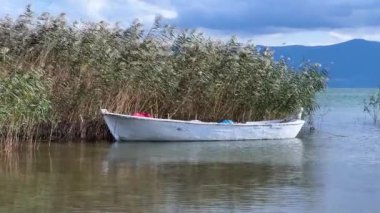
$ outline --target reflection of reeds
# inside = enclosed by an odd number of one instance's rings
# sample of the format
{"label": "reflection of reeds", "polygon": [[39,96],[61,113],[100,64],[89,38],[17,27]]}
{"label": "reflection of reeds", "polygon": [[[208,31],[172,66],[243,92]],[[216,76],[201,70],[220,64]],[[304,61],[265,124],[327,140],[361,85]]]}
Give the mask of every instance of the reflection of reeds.
{"label": "reflection of reeds", "polygon": [[[176,162],[156,164],[139,164],[132,160],[115,163],[108,161],[109,167],[105,173],[102,169],[109,147],[100,145],[95,146],[87,144],[63,144],[41,145],[38,150],[17,152],[10,153],[7,158],[2,158],[0,166],[0,185],[4,193],[0,193],[0,212],[25,212],[29,211],[36,212],[108,211],[137,212],[153,212],[159,209],[175,206],[184,211],[190,211],[197,207],[212,207],[225,202],[228,207],[240,208],[264,205],[285,204],[290,199],[299,196],[304,198],[305,194],[300,192],[312,193],[313,184],[313,178],[308,177],[310,171],[301,164],[294,165],[290,164],[274,163],[268,161],[244,162],[204,162],[200,161],[194,164],[185,162]],[[189,146],[188,152],[192,152],[193,146]],[[277,154],[274,148],[272,155]],[[309,182],[305,185],[306,177]],[[302,144],[296,143],[295,147]],[[286,150],[291,150],[292,145]],[[281,193],[277,190],[285,190]],[[272,144],[265,147],[270,148]],[[282,153],[282,149],[277,150]]]}
{"label": "reflection of reeds", "polygon": [[0,164],[0,168],[1,174],[15,174],[19,173],[19,153],[17,152],[5,152],[0,154],[0,159],[2,163]]}
{"label": "reflection of reeds", "polygon": [[[99,109],[104,108],[121,113],[131,113],[137,111],[146,111],[157,117],[168,117],[180,119],[196,119],[206,120],[231,119],[240,121],[282,118],[302,106],[309,112],[314,109],[314,94],[325,87],[325,74],[318,65],[302,65],[298,71],[287,65],[286,61],[274,61],[269,50],[260,51],[251,43],[241,44],[233,37],[227,42],[211,39],[195,31],[179,30],[167,25],[161,25],[158,20],[149,31],[145,31],[141,24],[137,21],[125,29],[102,22],[96,23],[68,23],[63,15],[55,17],[45,13],[38,17],[29,8],[15,20],[5,17],[0,22],[0,122],[3,138],[19,136],[24,139],[37,138],[80,138],[93,139],[104,138],[107,134],[106,129],[99,115]],[[7,135],[6,130],[12,134]]]}
{"label": "reflection of reeds", "polygon": [[[28,170],[30,170],[34,163],[34,159],[38,150],[38,145],[37,143],[29,144],[29,146],[22,146],[16,141],[12,142],[14,143],[9,142],[7,142],[3,144],[7,144],[10,146],[17,146],[15,147],[5,147],[1,153],[0,151],[0,161],[1,159],[0,168],[0,172],[1,174],[5,174],[20,175]],[[11,152],[16,148],[18,148],[19,152]]]}

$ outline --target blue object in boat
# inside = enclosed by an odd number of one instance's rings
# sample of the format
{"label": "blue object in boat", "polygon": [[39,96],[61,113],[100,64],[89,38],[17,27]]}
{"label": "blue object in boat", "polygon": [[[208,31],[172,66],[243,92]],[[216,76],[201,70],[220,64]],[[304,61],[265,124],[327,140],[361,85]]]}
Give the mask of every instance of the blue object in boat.
{"label": "blue object in boat", "polygon": [[217,123],[224,124],[233,124],[235,123],[231,120],[222,120]]}

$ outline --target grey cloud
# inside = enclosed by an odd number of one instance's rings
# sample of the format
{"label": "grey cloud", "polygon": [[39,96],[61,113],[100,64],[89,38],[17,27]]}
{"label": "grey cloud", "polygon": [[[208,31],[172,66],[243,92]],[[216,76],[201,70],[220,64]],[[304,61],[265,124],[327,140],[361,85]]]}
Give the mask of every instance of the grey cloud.
{"label": "grey cloud", "polygon": [[179,26],[188,28],[201,27],[216,30],[240,32],[259,33],[269,33],[278,31],[291,30],[297,30],[349,28],[375,26],[380,25],[380,2],[367,0],[353,0],[349,1],[335,0],[322,0],[318,1],[304,0],[205,0],[193,1],[185,0],[172,1],[172,5],[178,13],[178,18],[171,21]]}

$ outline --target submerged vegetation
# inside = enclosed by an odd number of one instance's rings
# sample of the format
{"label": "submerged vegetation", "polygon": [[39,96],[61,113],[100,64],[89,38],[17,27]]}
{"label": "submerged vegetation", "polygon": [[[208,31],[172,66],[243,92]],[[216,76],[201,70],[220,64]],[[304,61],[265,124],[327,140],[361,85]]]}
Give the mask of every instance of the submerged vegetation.
{"label": "submerged vegetation", "polygon": [[364,105],[364,112],[368,113],[371,117],[376,125],[377,122],[378,124],[380,113],[380,88],[375,94],[370,96],[368,100],[365,100]]}
{"label": "submerged vegetation", "polygon": [[54,16],[47,13],[37,16],[27,7],[26,12],[15,19],[6,16],[0,20],[0,132],[2,139],[21,138],[27,140],[57,138],[73,138],[98,139],[106,137],[107,132],[99,113],[100,108],[106,108],[111,111],[122,113],[132,113],[138,111],[148,112],[157,117],[167,117],[179,119],[198,119],[206,121],[224,119],[232,119],[238,121],[284,118],[302,106],[309,112],[313,112],[315,105],[314,95],[325,87],[326,75],[319,65],[305,64],[293,69],[286,60],[274,61],[272,52],[268,49],[260,49],[250,43],[240,43],[233,36],[228,42],[210,38],[194,30],[181,30],[161,23],[158,18],[150,29],[146,30],[140,22],[136,21],[126,28],[104,22],[68,22],[64,15]]}

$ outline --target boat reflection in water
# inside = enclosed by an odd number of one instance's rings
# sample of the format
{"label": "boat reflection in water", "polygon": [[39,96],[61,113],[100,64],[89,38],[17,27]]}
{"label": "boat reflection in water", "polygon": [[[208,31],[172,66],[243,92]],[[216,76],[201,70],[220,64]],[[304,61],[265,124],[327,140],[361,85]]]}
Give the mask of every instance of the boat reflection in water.
{"label": "boat reflection in water", "polygon": [[173,142],[159,143],[155,142],[147,143],[138,142],[134,143],[116,143],[111,147],[104,163],[103,172],[111,176],[117,176],[118,186],[139,196],[134,206],[141,204],[144,210],[151,210],[165,208],[165,211],[174,212],[190,211],[202,209],[202,211],[238,211],[245,210],[249,211],[264,208],[276,211],[282,204],[291,207],[293,202],[299,211],[298,200],[310,198],[310,190],[304,190],[308,184],[303,169],[303,144],[301,139],[291,139],[287,140],[244,141],[226,142]]}
{"label": "boat reflection in water", "polygon": [[296,166],[301,164],[302,158],[303,147],[301,139],[295,138],[296,139],[278,140],[247,141],[197,142],[139,142],[117,143],[113,144],[107,156],[107,161],[112,164],[115,163],[153,164],[180,163],[189,163],[193,164],[206,163],[245,163],[260,164],[281,165]]}

